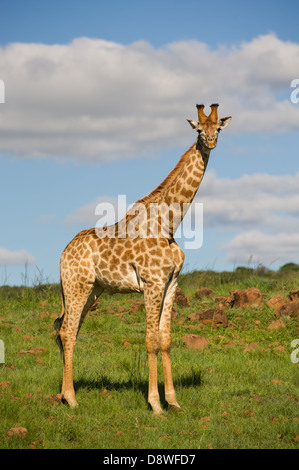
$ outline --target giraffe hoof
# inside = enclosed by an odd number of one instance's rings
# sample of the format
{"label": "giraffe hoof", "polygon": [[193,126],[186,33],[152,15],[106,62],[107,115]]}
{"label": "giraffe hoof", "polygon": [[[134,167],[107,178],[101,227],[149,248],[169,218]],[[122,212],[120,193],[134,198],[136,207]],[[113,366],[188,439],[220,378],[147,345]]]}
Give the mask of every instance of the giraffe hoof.
{"label": "giraffe hoof", "polygon": [[78,402],[76,400],[74,401],[68,402],[68,403],[70,407],[71,408],[75,408],[79,406]]}
{"label": "giraffe hoof", "polygon": [[67,396],[69,395],[67,393],[63,395],[64,402],[65,401],[66,401],[70,407],[70,408],[74,408],[79,406],[77,401],[75,397],[71,396]]}
{"label": "giraffe hoof", "polygon": [[163,413],[163,411],[160,405],[156,405],[150,404],[151,407],[154,415],[157,416],[162,415]]}
{"label": "giraffe hoof", "polygon": [[169,405],[169,411],[178,413],[182,413],[183,412],[182,408],[178,405]]}

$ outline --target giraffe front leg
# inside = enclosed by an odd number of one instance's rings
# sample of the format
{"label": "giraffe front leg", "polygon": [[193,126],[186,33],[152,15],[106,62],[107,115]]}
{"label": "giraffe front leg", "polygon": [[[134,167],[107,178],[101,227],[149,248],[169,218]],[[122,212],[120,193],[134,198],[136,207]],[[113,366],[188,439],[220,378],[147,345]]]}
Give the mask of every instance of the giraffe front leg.
{"label": "giraffe front leg", "polygon": [[[82,323],[88,310],[94,301],[94,297],[95,291],[87,284],[84,291],[83,287],[74,289],[70,292],[66,291],[64,292],[65,298],[65,316],[59,333],[62,343],[64,360],[63,367],[62,396],[72,408],[79,406],[75,396],[75,392],[73,382],[73,354],[77,336]],[[70,298],[74,302],[70,303]]]}
{"label": "giraffe front leg", "polygon": [[73,353],[75,345],[76,337],[75,335],[68,335],[64,336],[62,331],[60,335],[62,340],[64,355],[63,373],[62,392],[62,397],[66,400],[70,407],[75,408],[73,407],[79,406],[75,396],[75,392],[73,384]]}

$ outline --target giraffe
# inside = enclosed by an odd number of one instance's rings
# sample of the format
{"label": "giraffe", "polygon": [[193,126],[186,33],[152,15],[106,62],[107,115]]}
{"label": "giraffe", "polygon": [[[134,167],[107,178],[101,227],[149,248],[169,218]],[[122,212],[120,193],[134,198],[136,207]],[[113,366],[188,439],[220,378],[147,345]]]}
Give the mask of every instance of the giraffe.
{"label": "giraffe", "polygon": [[[146,343],[149,373],[148,386],[148,402],[155,414],[162,414],[157,382],[157,354],[161,352],[163,369],[165,398],[169,406],[174,410],[181,411],[173,384],[170,355],[171,341],[171,312],[177,285],[177,278],[184,262],[184,252],[174,240],[174,234],[185,214],[187,205],[191,203],[201,182],[208,163],[210,152],[216,146],[219,132],[229,124],[231,116],[218,119],[217,112],[218,104],[212,104],[209,116],[204,113],[204,105],[196,105],[198,113],[198,121],[187,120],[193,129],[198,132],[197,140],[181,158],[175,167],[162,182],[150,194],[138,200],[120,221],[111,226],[84,230],[78,233],[62,252],[60,263],[60,272],[63,306],[61,315],[54,322],[58,334],[57,338],[63,357],[62,397],[72,408],[78,405],[73,384],[73,353],[77,336],[87,312],[104,290],[112,292],[139,292],[144,294],[146,317]],[[152,224],[148,224],[153,206],[156,232],[153,234]],[[167,208],[174,207],[167,215]],[[163,223],[168,215],[168,224]]]}

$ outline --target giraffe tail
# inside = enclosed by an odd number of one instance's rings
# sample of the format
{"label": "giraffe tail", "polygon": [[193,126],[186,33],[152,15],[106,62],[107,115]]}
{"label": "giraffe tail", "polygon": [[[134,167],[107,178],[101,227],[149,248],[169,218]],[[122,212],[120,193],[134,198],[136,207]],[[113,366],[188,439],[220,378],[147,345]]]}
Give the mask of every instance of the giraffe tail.
{"label": "giraffe tail", "polygon": [[63,352],[64,354],[61,338],[59,332],[61,328],[64,318],[64,310],[65,312],[64,305],[64,294],[63,290],[62,281],[61,281],[62,301],[62,311],[60,317],[57,318],[54,322],[54,327],[57,333],[56,340],[56,342],[59,347],[62,356],[63,358]]}
{"label": "giraffe tail", "polygon": [[62,317],[58,317],[54,322],[54,327],[56,330],[57,334],[56,338],[56,342],[59,347],[62,357],[63,355],[63,347],[61,339],[59,332],[64,318],[64,314],[63,313]]}

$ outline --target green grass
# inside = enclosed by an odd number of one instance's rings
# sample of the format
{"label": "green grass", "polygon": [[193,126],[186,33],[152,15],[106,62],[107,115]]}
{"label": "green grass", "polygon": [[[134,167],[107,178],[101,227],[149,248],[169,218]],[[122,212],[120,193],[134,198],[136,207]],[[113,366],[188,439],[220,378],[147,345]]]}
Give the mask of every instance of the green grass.
{"label": "green grass", "polygon": [[[295,271],[266,272],[262,273],[244,269],[231,273],[197,272],[180,275],[179,284],[189,298],[190,307],[175,306],[178,314],[172,325],[172,357],[174,381],[178,399],[184,413],[175,413],[168,410],[165,402],[161,358],[158,363],[160,397],[165,413],[161,416],[154,416],[147,404],[147,358],[145,346],[145,308],[130,315],[130,301],[142,297],[135,295],[103,295],[97,310],[89,313],[78,336],[74,357],[74,381],[79,408],[75,409],[51,400],[51,396],[60,392],[62,376],[62,362],[52,327],[55,316],[60,315],[61,303],[58,286],[40,286],[36,288],[0,288],[0,338],[5,344],[5,362],[0,366],[0,448],[60,448],[137,449],[262,448],[267,449],[298,448],[299,422],[298,411],[299,365],[291,362],[291,340],[299,338],[298,317],[283,317],[285,328],[268,329],[269,324],[276,318],[272,309],[267,306],[266,300],[279,293],[287,296],[290,290],[299,288],[299,273]],[[228,329],[189,321],[186,317],[194,311],[215,306],[214,299],[197,300],[194,294],[202,286],[211,288],[219,295],[228,295],[231,289],[258,287],[264,295],[264,302],[261,307],[253,309],[230,308],[226,310],[229,321]],[[209,348],[200,351],[188,349],[181,339],[189,333],[203,335],[209,342]],[[7,437],[7,431],[14,426],[24,426],[28,431],[25,437]],[[45,348],[36,355],[18,354],[33,348]],[[244,350],[249,343],[255,343],[259,347],[250,353]]]}

